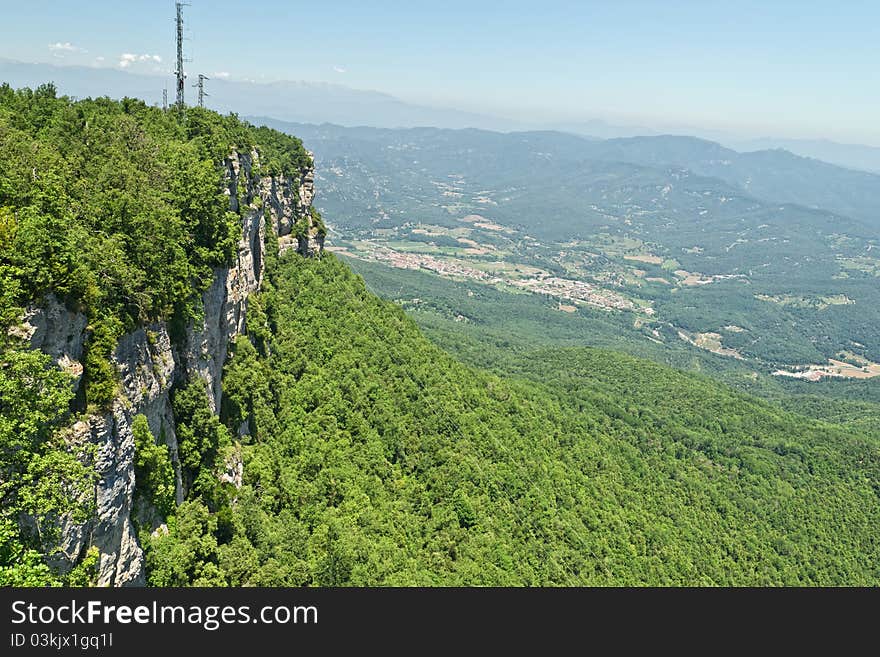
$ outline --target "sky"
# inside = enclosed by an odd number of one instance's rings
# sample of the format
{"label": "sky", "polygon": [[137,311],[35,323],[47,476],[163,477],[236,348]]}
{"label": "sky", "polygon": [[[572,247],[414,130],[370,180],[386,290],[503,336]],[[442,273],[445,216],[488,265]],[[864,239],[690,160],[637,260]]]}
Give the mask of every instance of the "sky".
{"label": "sky", "polygon": [[[262,81],[289,80],[321,81],[386,92],[410,102],[474,111],[527,121],[572,122],[598,118],[614,123],[663,129],[687,126],[747,136],[821,138],[880,146],[880,1],[746,0],[609,0],[605,1],[507,0],[384,1],[192,0],[186,11],[188,71],[232,79]],[[0,57],[30,62],[114,67],[141,73],[169,73],[174,67],[174,2],[169,0],[0,0],[4,20],[0,30]]]}

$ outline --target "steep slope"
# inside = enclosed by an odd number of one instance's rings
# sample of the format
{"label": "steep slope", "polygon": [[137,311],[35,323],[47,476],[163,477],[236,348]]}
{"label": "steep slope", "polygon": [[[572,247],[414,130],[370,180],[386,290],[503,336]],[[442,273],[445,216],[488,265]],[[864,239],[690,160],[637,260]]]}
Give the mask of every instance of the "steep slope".
{"label": "steep slope", "polygon": [[268,274],[272,283],[253,299],[248,333],[238,337],[224,377],[226,426],[241,428],[229,462],[241,462],[241,478],[185,501],[167,533],[148,542],[149,581],[156,584],[408,585],[413,584],[862,584],[878,582],[878,445],[870,438],[831,425],[807,421],[702,379],[610,352],[586,350],[536,352],[523,358],[517,378],[504,378],[460,364],[426,340],[399,308],[370,295],[358,278],[332,256],[310,261],[288,254]]}

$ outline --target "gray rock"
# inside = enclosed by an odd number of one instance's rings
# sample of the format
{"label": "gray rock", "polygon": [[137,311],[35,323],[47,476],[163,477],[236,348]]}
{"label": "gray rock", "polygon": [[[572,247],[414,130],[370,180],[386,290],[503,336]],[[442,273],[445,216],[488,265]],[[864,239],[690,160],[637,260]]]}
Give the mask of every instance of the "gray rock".
{"label": "gray rock", "polygon": [[310,226],[308,237],[297,237],[297,252],[304,257],[317,257],[323,252],[324,246],[324,237],[317,233],[314,226]]}
{"label": "gray rock", "polygon": [[71,311],[53,294],[49,293],[39,306],[32,306],[27,309],[20,325],[9,330],[10,334],[30,342],[31,347],[41,350],[52,357],[60,368],[73,376],[73,390],[78,389],[84,368],[81,363],[87,323],[87,318],[83,313]]}
{"label": "gray rock", "polygon": [[230,483],[240,490],[243,482],[243,472],[244,468],[241,451],[240,449],[235,449],[224,459],[224,468],[219,477],[220,481],[226,483]]}
{"label": "gray rock", "polygon": [[101,552],[98,581],[99,586],[140,585],[144,584],[143,553],[138,543],[130,517],[132,508],[134,488],[134,439],[131,429],[132,416],[121,400],[114,404],[113,412],[102,418],[103,422],[94,422],[92,437],[98,448],[95,468],[100,478],[96,487],[96,512],[91,535],[91,542]]}
{"label": "gray rock", "polygon": [[188,327],[185,352],[186,366],[189,374],[195,373],[205,382],[212,410],[219,411],[222,395],[221,381],[222,369],[227,357],[229,341],[245,331],[248,294],[260,288],[264,272],[264,260],[263,247],[265,236],[265,225],[261,212],[254,211],[244,216],[242,237],[239,244],[236,262],[230,268],[215,268],[212,284],[203,294],[204,320],[197,325],[193,323]]}

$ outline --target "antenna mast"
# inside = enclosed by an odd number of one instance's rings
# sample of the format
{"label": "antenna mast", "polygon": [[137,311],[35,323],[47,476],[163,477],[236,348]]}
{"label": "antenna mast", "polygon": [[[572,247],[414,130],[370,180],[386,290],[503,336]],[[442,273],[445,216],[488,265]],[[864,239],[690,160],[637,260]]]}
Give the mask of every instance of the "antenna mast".
{"label": "antenna mast", "polygon": [[198,88],[198,107],[204,107],[204,98],[210,95],[204,92],[204,81],[211,79],[206,76],[202,74],[198,74],[198,82],[192,86]]}
{"label": "antenna mast", "polygon": [[185,80],[183,50],[183,38],[184,34],[183,13],[184,2],[176,2],[176,27],[177,49],[177,70],[175,71],[177,79],[177,88],[176,103],[179,108],[183,109],[185,104],[184,97]]}
{"label": "antenna mast", "polygon": [[163,89],[163,95],[162,93],[163,101],[163,111],[167,111],[168,107],[168,98],[167,87]]}

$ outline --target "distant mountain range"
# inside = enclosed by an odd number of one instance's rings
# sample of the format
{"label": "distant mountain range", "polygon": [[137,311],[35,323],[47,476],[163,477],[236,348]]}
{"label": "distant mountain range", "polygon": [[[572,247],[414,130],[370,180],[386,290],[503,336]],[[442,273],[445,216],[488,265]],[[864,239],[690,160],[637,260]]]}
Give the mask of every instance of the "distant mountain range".
{"label": "distant mountain range", "polygon": [[[295,81],[264,83],[235,81],[212,78],[207,84],[209,106],[217,111],[270,116],[283,120],[310,123],[331,122],[346,125],[368,125],[382,127],[436,126],[455,128],[473,127],[501,130],[523,128],[520,124],[495,117],[451,109],[441,109],[410,104],[382,92],[360,90],[336,84]],[[14,87],[35,86],[52,80],[63,94],[78,97],[110,96],[116,98],[127,96],[140,98],[151,104],[161,104],[163,87],[167,86],[169,102],[173,102],[175,91],[170,77],[135,74],[109,68],[65,67],[0,60],[0,80],[10,83]],[[194,99],[196,91],[189,86],[186,90],[191,103]]]}
{"label": "distant mountain range", "polygon": [[[429,126],[443,128],[477,128],[502,132],[547,129],[602,139],[663,135],[651,127],[613,125],[599,119],[541,125],[471,112],[412,104],[382,92],[355,89],[338,84],[291,81],[264,83],[211,79],[208,85],[210,107],[223,112],[235,112],[242,115],[266,116],[289,122],[319,124],[328,122],[345,126],[368,126],[386,128]],[[0,82],[7,82],[14,87],[33,86],[52,80],[63,94],[79,97],[110,95],[115,98],[127,96],[140,98],[151,104],[161,104],[163,87],[168,87],[169,101],[173,103],[174,89],[170,77],[137,74],[116,69],[27,63],[0,59]],[[800,156],[813,158],[853,169],[880,172],[880,148],[862,145],[842,144],[829,141],[767,138],[749,140],[696,129],[676,130],[710,138],[738,151],[750,151],[782,148]],[[188,86],[187,91],[191,100],[196,92]]]}
{"label": "distant mountain range", "polygon": [[869,146],[853,144],[843,144],[826,140],[807,140],[763,138],[754,140],[735,142],[723,142],[727,145],[741,151],[772,149],[785,149],[802,156],[809,157],[846,167],[880,173],[880,148]]}
{"label": "distant mountain range", "polygon": [[718,178],[758,198],[774,202],[799,204],[813,209],[823,208],[851,217],[876,228],[880,227],[880,175],[836,166],[813,158],[799,156],[779,148],[740,153],[716,143],[695,137],[665,136],[616,139],[590,143],[588,148],[591,158],[638,164],[658,168],[682,168],[703,176]]}
{"label": "distant mountain range", "polygon": [[[697,138],[666,135],[598,140],[555,131],[529,131],[509,133],[475,130],[345,128],[330,124],[313,125],[293,124],[264,117],[248,117],[249,121],[300,136],[308,147],[316,151],[320,165],[328,165],[338,157],[350,162],[362,157],[378,169],[404,170],[403,162],[408,161],[413,174],[425,167],[439,175],[453,171],[469,176],[478,175],[488,183],[501,184],[507,176],[517,179],[524,170],[532,170],[535,177],[545,171],[570,170],[588,162],[595,168],[611,171],[615,164],[637,165],[671,178],[680,170],[720,181],[749,196],[773,204],[794,204],[805,209],[829,211],[856,220],[875,236],[880,228],[880,175],[845,168],[778,149],[740,153],[717,143]],[[388,150],[402,157],[402,161],[378,160]]]}
{"label": "distant mountain range", "polygon": [[[297,135],[316,156],[316,206],[330,221],[332,246],[355,260],[372,263],[363,273],[370,286],[379,278],[392,299],[419,299],[419,313],[429,307],[453,319],[459,314],[475,325],[492,321],[505,340],[525,311],[471,289],[475,305],[487,304],[469,314],[455,297],[398,272],[416,270],[477,283],[506,286],[558,297],[553,278],[603,286],[613,295],[599,300],[583,289],[573,297],[574,283],[559,283],[569,296],[616,313],[629,307],[618,295],[650,301],[654,327],[626,343],[676,345],[699,333],[739,352],[714,351],[728,359],[722,368],[759,365],[768,376],[778,368],[822,364],[846,351],[880,364],[880,175],[858,172],[777,150],[741,153],[702,139],[668,136],[594,140],[554,131],[500,133],[480,130],[347,128],[333,125],[294,125],[273,121],[271,126]],[[594,324],[589,328],[562,331],[566,339],[590,340],[617,332]],[[617,327],[624,331],[647,326],[630,318]],[[705,351],[706,344],[689,343]]]}

